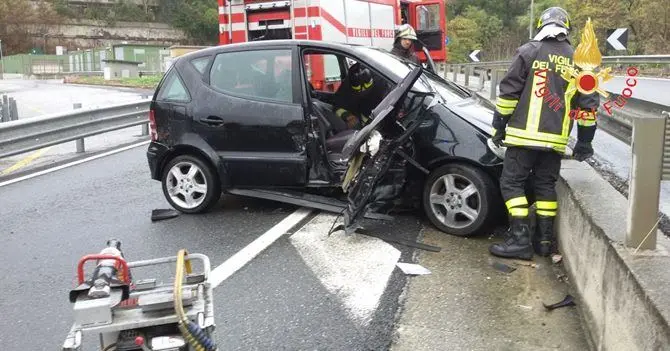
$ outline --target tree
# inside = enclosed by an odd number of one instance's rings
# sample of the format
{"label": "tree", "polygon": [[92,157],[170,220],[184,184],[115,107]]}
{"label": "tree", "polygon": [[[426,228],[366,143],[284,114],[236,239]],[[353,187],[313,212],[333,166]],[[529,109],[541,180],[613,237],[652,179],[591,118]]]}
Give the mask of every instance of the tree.
{"label": "tree", "polygon": [[[53,11],[49,4],[43,1],[38,2],[26,0],[0,0],[0,40],[2,40],[3,50],[3,54],[8,55],[23,52],[27,52],[35,46],[34,35],[42,34],[41,38],[46,41],[46,27],[51,24],[60,23],[63,19]],[[46,42],[42,45],[46,46]]]}
{"label": "tree", "polygon": [[204,45],[210,45],[218,43],[218,30],[219,26],[218,19],[218,4],[217,0],[160,0],[161,11],[159,15],[161,19],[169,23],[175,27],[183,30],[188,36],[192,38],[194,43]]}

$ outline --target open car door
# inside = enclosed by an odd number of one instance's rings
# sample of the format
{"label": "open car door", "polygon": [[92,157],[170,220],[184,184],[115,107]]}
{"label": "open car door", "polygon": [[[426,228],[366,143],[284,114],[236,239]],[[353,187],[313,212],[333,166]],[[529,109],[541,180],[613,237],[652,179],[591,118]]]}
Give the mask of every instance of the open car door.
{"label": "open car door", "polygon": [[[425,111],[419,111],[416,115],[417,119],[411,122],[400,134],[390,138],[386,138],[379,132],[384,123],[395,123],[398,114],[410,90],[422,73],[422,69],[418,66],[408,74],[380,103],[372,112],[373,121],[354,135],[345,145],[342,152],[342,158],[348,161],[348,168],[342,186],[343,190],[347,193],[348,203],[344,213],[344,229],[346,233],[354,232],[357,228],[356,223],[369,209],[370,205],[383,203],[393,199],[389,195],[400,188],[395,179],[387,179],[387,183],[395,183],[396,187],[381,186],[381,180],[387,176],[387,172],[392,164],[400,158],[407,157],[400,149],[406,144],[411,136],[421,123],[422,116],[426,115]],[[420,97],[433,96],[433,102],[427,108],[423,103],[419,104],[420,108],[428,110],[439,100],[431,93],[414,93]],[[404,178],[399,181],[404,182]]]}

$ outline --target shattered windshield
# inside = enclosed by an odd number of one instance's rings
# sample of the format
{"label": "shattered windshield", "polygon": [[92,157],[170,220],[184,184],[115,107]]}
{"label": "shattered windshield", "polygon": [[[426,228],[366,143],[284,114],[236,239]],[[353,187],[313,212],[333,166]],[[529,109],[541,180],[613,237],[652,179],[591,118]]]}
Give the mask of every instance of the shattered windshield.
{"label": "shattered windshield", "polygon": [[[451,82],[440,79],[436,76],[424,71],[422,75],[412,88],[413,91],[420,92],[435,92],[447,103],[451,103],[461,101],[472,96],[468,91]],[[413,69],[418,66],[415,63],[401,59],[387,51],[381,49],[377,49],[365,47],[359,47],[358,49],[371,57],[381,66],[388,68],[400,77],[405,77]]]}

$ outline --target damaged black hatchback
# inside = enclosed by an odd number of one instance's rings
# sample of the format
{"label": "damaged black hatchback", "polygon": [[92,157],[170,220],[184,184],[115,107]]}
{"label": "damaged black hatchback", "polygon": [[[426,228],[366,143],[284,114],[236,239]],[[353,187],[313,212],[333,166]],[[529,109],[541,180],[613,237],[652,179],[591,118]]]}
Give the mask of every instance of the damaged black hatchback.
{"label": "damaged black hatchback", "polygon": [[354,230],[362,217],[384,219],[395,210],[422,207],[432,223],[446,233],[462,236],[473,235],[486,229],[505,213],[498,185],[503,162],[487,146],[494,106],[472,93],[414,64],[398,58],[385,51],[368,47],[315,41],[276,40],[213,47],[188,54],[177,59],[158,86],[151,105],[150,120],[152,140],[147,153],[152,178],[161,181],[165,197],[174,208],[185,213],[205,212],[217,202],[222,192],[274,200],[344,214],[346,230]]}

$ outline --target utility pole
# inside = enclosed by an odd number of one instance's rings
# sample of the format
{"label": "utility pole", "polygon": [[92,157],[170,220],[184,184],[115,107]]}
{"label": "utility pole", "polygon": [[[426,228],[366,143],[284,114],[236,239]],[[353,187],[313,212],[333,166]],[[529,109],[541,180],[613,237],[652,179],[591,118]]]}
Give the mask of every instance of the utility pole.
{"label": "utility pole", "polygon": [[534,0],[531,0],[530,10],[529,27],[529,39],[532,39],[533,37],[532,26],[533,28],[533,20]]}
{"label": "utility pole", "polygon": [[2,40],[0,40],[0,79],[4,79],[4,64],[2,50]]}

